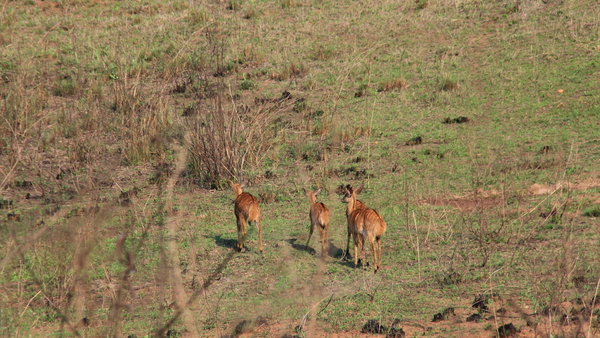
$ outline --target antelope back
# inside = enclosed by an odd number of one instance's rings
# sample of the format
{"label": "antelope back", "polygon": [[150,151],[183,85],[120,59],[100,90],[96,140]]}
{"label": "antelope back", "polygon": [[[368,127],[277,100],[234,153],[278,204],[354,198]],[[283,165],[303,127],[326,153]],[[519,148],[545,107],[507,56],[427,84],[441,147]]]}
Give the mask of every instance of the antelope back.
{"label": "antelope back", "polygon": [[235,202],[235,206],[234,210],[236,215],[242,215],[250,221],[256,221],[260,216],[260,210],[259,206],[258,201],[254,196],[245,192],[243,192],[237,196]]}
{"label": "antelope back", "polygon": [[369,233],[376,237],[381,237],[385,232],[387,226],[383,218],[376,210],[372,209],[366,209],[365,222],[364,220],[365,226],[365,230]]}
{"label": "antelope back", "polygon": [[310,206],[310,214],[311,222],[320,224],[324,226],[329,223],[329,211],[325,204],[320,202],[316,202],[316,195],[320,193],[323,189],[319,189],[315,191],[308,191],[304,189],[304,191],[307,196],[309,200]]}
{"label": "antelope back", "polygon": [[366,204],[359,200],[356,200],[355,205],[355,210],[366,209],[367,209],[367,208]]}
{"label": "antelope back", "polygon": [[319,202],[312,205],[310,211],[311,222],[316,222],[321,225],[324,226],[328,224],[329,222],[329,210],[325,205],[325,204]]}
{"label": "antelope back", "polygon": [[[354,210],[359,210],[368,209],[368,207],[366,205],[366,204],[359,200],[357,200],[355,201]],[[349,215],[349,210],[347,207],[346,214],[347,218]],[[349,203],[347,202],[346,202],[344,203]]]}
{"label": "antelope back", "polygon": [[382,217],[376,210],[372,209],[361,209],[357,210],[354,210],[349,217],[349,223],[352,229],[357,235],[359,234],[365,236],[369,233],[376,237],[382,236],[386,228],[386,224]]}

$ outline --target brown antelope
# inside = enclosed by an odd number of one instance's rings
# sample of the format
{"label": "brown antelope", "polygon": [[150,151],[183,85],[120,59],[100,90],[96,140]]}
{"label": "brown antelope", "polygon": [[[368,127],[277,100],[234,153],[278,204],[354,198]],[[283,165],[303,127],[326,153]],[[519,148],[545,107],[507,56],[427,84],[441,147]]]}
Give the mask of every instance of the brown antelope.
{"label": "brown antelope", "polygon": [[237,250],[240,251],[243,249],[246,235],[246,223],[255,222],[258,228],[259,244],[259,249],[262,253],[262,236],[260,224],[260,208],[257,199],[252,195],[241,190],[246,185],[247,181],[242,182],[241,184],[237,184],[230,181],[230,184],[235,193],[235,201],[234,212],[237,220],[238,238]]}
{"label": "brown antelope", "polygon": [[[367,209],[367,208],[366,204],[359,200],[355,200],[355,202],[353,210]],[[346,252],[345,250],[344,256],[349,255],[349,249],[350,239],[352,236],[352,232],[350,228],[348,227]],[[349,203],[351,195],[348,190],[349,189],[345,188],[346,193],[342,200],[343,204],[344,203],[350,204]],[[357,195],[362,191],[363,187],[363,185],[362,185],[355,189],[355,195]],[[347,219],[350,214],[350,205],[348,205],[346,212],[346,215]]]}
{"label": "brown antelope", "polygon": [[319,189],[315,191],[306,191],[306,189],[303,189],[305,193],[308,197],[310,205],[310,210],[309,215],[311,223],[310,227],[310,231],[305,249],[308,250],[308,245],[314,230],[315,226],[317,226],[320,233],[321,243],[321,257],[323,258],[328,251],[329,245],[328,238],[328,234],[330,214],[329,210],[326,205],[320,202],[316,202],[316,195],[320,193],[323,189]]}
{"label": "brown antelope", "polygon": [[359,186],[355,191],[349,184],[347,188],[349,194],[347,214],[348,222],[348,227],[352,233],[354,241],[354,258],[355,268],[358,264],[358,256],[362,255],[365,239],[370,242],[373,254],[374,268],[375,274],[380,267],[381,259],[381,255],[380,240],[386,229],[386,223],[378,212],[373,209],[356,209],[356,194],[362,190],[363,185]]}

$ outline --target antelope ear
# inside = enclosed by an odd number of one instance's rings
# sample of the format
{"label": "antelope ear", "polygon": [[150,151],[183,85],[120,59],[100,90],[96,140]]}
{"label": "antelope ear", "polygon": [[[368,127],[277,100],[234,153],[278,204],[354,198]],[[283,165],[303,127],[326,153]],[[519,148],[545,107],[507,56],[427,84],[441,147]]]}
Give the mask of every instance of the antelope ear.
{"label": "antelope ear", "polygon": [[234,186],[234,182],[230,180],[229,179],[229,183],[232,188]]}
{"label": "antelope ear", "polygon": [[315,195],[319,194],[322,190],[322,188],[319,188],[319,189],[315,191]]}
{"label": "antelope ear", "polygon": [[244,179],[240,185],[242,188],[245,187],[248,182],[248,179]]}
{"label": "antelope ear", "polygon": [[364,187],[364,184],[361,184],[356,190],[356,194],[357,194],[361,193]]}
{"label": "antelope ear", "polygon": [[307,194],[307,190],[304,188],[302,188],[304,193]]}

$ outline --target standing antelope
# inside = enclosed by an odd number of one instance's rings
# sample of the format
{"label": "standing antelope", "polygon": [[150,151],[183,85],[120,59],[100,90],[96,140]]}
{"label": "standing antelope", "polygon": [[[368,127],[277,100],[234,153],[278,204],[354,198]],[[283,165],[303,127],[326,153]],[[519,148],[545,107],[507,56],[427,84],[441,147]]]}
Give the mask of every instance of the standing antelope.
{"label": "standing antelope", "polygon": [[262,253],[262,236],[260,224],[260,208],[257,199],[252,195],[241,190],[246,185],[247,181],[242,182],[241,184],[237,184],[230,181],[230,184],[235,193],[235,201],[234,212],[237,220],[238,238],[237,250],[240,251],[243,249],[246,235],[246,223],[255,222],[258,228],[259,244],[259,249]]}
{"label": "standing antelope", "polygon": [[[347,243],[346,250],[344,254],[344,256],[349,255],[349,249],[350,239],[352,236],[352,232],[350,228],[348,223]],[[367,208],[366,204],[359,200],[355,200],[355,204],[354,205],[353,210],[367,209]],[[346,193],[342,200],[343,204],[344,203],[350,204],[349,203],[351,195],[348,190],[347,188],[345,189]],[[362,185],[355,189],[355,195],[359,195],[363,188],[363,185]],[[350,206],[349,204],[347,208],[346,211],[346,217],[348,218],[351,212],[350,210]]]}
{"label": "standing antelope", "polygon": [[356,209],[356,194],[362,190],[363,185],[359,186],[355,191],[350,185],[347,185],[347,190],[349,194],[347,211],[348,227],[352,234],[354,241],[354,248],[355,258],[354,256],[355,268],[358,264],[358,256],[362,254],[365,240],[370,241],[373,254],[374,266],[374,272],[376,273],[380,267],[381,259],[381,255],[380,240],[386,229],[386,223],[378,212],[373,209]]}
{"label": "standing antelope", "polygon": [[310,231],[305,249],[306,250],[308,249],[308,245],[314,230],[315,226],[317,226],[320,233],[322,251],[321,249],[321,258],[323,258],[328,251],[329,246],[328,237],[328,233],[330,214],[329,210],[326,205],[320,202],[316,202],[316,195],[320,193],[323,189],[319,189],[315,191],[306,191],[306,189],[303,189],[305,193],[308,197],[310,205],[310,210],[309,215],[311,223],[310,227]]}

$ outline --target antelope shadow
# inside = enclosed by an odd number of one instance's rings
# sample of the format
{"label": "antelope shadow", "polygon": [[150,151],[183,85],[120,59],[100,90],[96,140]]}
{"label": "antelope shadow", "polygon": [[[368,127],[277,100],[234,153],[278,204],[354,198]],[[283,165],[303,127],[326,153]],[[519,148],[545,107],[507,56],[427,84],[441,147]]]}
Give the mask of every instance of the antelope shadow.
{"label": "antelope shadow", "polygon": [[[300,251],[306,251],[314,255],[320,255],[320,251],[319,251],[309,244],[308,249],[305,249],[305,242],[299,242],[299,238],[291,238],[286,240],[290,245],[294,249]],[[336,247],[330,240],[327,254],[328,257],[337,258],[341,258],[343,254],[342,248]],[[316,241],[317,246],[320,246],[320,242]]]}
{"label": "antelope shadow", "polygon": [[211,238],[215,240],[215,244],[221,247],[229,248],[234,249],[236,248],[238,243],[237,239],[227,238],[220,235],[215,235],[217,236],[207,236],[207,238]]}

